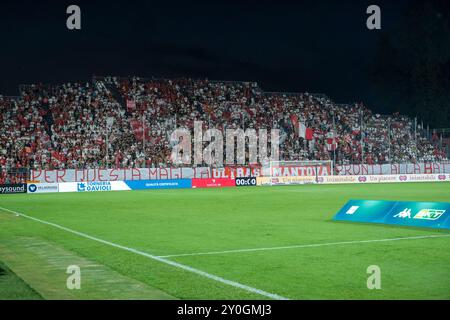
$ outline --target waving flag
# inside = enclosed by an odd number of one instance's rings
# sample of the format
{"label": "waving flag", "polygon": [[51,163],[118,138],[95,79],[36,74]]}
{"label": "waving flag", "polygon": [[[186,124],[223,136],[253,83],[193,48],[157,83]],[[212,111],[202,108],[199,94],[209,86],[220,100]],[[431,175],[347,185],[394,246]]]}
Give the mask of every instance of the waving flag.
{"label": "waving flag", "polygon": [[[143,140],[143,134],[144,132],[142,122],[138,120],[132,120],[131,122],[131,126],[136,139],[139,140]],[[148,140],[151,138],[149,131],[149,128],[146,127],[145,130],[145,139]]]}
{"label": "waving flag", "polygon": [[305,135],[305,139],[308,140],[313,140],[313,136],[314,130],[311,128],[306,128]]}
{"label": "waving flag", "polygon": [[306,137],[306,129],[307,129],[304,123],[299,123],[299,137],[305,139]]}
{"label": "waving flag", "polygon": [[326,146],[328,151],[332,151],[336,150],[337,146],[337,143],[335,138],[333,137],[329,138],[327,138],[326,141]]}

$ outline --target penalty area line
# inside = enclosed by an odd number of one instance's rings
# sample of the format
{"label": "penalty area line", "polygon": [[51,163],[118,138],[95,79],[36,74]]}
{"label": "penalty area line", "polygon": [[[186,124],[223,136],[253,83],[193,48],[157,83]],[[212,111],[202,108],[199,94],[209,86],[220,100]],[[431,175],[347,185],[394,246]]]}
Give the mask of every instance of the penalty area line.
{"label": "penalty area line", "polygon": [[6,208],[0,207],[1,210],[15,214],[17,216],[22,217],[59,229],[79,236],[97,242],[140,255],[159,262],[184,270],[215,281],[237,288],[244,290],[251,293],[267,297],[268,298],[276,300],[289,300],[288,298],[272,293],[243,284],[217,276],[195,268],[169,260],[163,257],[157,256],[128,247],[105,240],[74,230],[68,228],[57,224],[26,215],[26,214],[14,211]]}
{"label": "penalty area line", "polygon": [[433,238],[450,237],[450,233],[445,235],[434,235],[414,236],[410,237],[390,238],[382,239],[366,240],[344,241],[340,242],[320,243],[314,244],[294,245],[288,246],[270,247],[256,248],[240,249],[220,251],[201,252],[195,253],[173,254],[169,255],[159,256],[161,258],[179,257],[190,256],[211,255],[215,255],[237,253],[256,252],[260,251],[281,250],[292,249],[305,248],[342,245],[366,243],[387,242],[405,240],[424,239]]}

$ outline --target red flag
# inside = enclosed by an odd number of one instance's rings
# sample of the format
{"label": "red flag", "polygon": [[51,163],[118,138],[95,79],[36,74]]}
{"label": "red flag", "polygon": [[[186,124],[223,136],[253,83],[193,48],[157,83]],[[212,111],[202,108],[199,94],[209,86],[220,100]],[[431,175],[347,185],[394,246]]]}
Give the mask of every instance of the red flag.
{"label": "red flag", "polygon": [[143,135],[142,124],[140,121],[136,120],[132,120],[131,122],[131,126],[136,139],[138,140],[142,140],[143,139]]}
{"label": "red flag", "polygon": [[336,150],[337,146],[337,144],[336,139],[332,138],[327,138],[326,141],[326,146],[328,151],[332,151]]}
{"label": "red flag", "polygon": [[292,123],[294,127],[297,127],[298,125],[298,119],[297,115],[293,114],[290,117]]}
{"label": "red flag", "polygon": [[136,105],[135,101],[131,100],[127,100],[126,105],[127,103],[127,110],[130,111],[135,109]]}
{"label": "red flag", "polygon": [[314,130],[311,128],[306,128],[305,133],[305,139],[308,140],[313,140],[313,136]]}
{"label": "red flag", "polygon": [[51,153],[53,158],[58,160],[59,161],[63,162],[64,158],[64,155],[56,151],[52,151],[52,153]]}
{"label": "red flag", "polygon": [[144,130],[145,131],[145,139],[148,140],[149,140],[153,137],[151,137],[149,128],[147,127],[143,130],[142,122],[138,120],[132,120],[131,122],[131,126],[136,139],[139,140],[143,140],[144,135]]}
{"label": "red flag", "polygon": [[298,136],[299,132],[299,125],[298,116],[294,114],[293,113],[290,117],[292,125],[293,125],[294,131],[296,136]]}

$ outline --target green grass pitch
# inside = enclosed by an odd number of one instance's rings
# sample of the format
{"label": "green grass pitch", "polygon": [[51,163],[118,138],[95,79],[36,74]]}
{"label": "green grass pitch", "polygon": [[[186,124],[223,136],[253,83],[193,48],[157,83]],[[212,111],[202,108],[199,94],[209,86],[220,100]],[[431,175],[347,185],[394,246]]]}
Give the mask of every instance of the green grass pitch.
{"label": "green grass pitch", "polygon": [[[409,183],[405,184],[341,185],[309,185],[297,186],[135,191],[116,192],[21,195],[0,195],[0,206],[48,222],[103,240],[155,256],[170,256],[165,259],[235,283],[290,299],[450,299],[450,237],[421,238],[379,242],[357,242],[363,240],[372,240],[435,235],[450,235],[449,231],[370,224],[335,222],[330,219],[350,199],[408,200],[415,201],[450,201],[450,183]],[[209,278],[197,273],[75,234],[0,209],[0,260],[31,288],[28,293],[24,288],[24,298],[67,299],[268,299],[264,295]],[[78,265],[81,269],[81,290],[69,290],[66,286],[68,265]],[[381,290],[367,289],[367,268],[370,264],[381,267]],[[17,297],[10,292],[20,280],[13,280],[6,286],[0,274],[0,299]],[[248,251],[233,250],[282,247],[299,246],[295,248]],[[323,246],[301,246],[310,244],[329,244]],[[354,242],[343,244],[330,244],[337,242]],[[207,252],[217,252],[212,254],[196,255]]]}
{"label": "green grass pitch", "polygon": [[10,270],[4,264],[0,262],[0,299],[23,300],[23,299],[30,300],[37,300],[42,298],[33,290],[21,279]]}

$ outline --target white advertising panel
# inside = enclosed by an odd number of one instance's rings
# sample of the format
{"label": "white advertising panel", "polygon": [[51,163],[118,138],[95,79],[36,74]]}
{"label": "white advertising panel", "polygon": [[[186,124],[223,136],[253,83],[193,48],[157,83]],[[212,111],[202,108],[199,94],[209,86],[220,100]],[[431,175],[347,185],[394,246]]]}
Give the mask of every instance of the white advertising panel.
{"label": "white advertising panel", "polygon": [[92,192],[111,191],[115,191],[132,190],[124,181],[95,181],[93,182],[75,182],[59,183],[59,192]]}
{"label": "white advertising panel", "polygon": [[28,183],[27,186],[27,193],[32,193],[30,194],[37,193],[52,193],[59,192],[59,184],[57,183]]}

